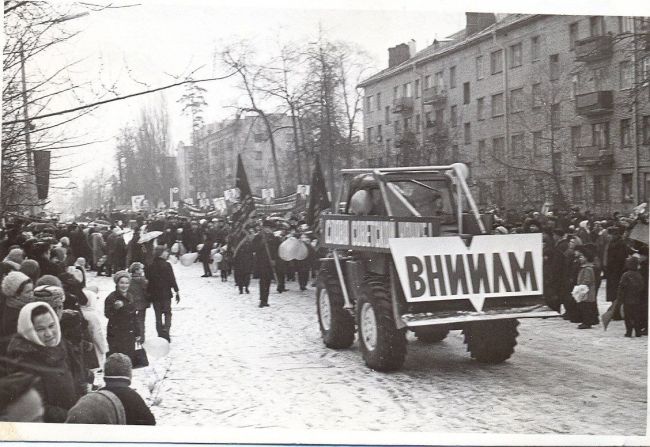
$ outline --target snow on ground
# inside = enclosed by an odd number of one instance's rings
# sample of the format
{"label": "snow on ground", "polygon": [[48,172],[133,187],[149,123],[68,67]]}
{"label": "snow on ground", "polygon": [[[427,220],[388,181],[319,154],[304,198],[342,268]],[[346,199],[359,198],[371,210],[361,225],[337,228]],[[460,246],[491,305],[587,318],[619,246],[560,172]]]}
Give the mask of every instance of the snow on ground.
{"label": "snow on ground", "polygon": [[[624,322],[615,320],[605,332],[600,325],[590,330],[577,330],[576,325],[560,319],[521,319],[519,343],[512,358],[501,365],[482,365],[472,360],[466,351],[460,331],[455,331],[443,342],[427,346],[409,335],[408,356],[402,371],[382,374],[365,367],[356,342],[350,349],[335,351],[323,346],[316,317],[314,289],[301,293],[296,282],[287,282],[290,291],[278,295],[273,284],[269,308],[258,309],[257,280],[252,283],[249,295],[239,295],[231,277],[224,284],[218,277],[200,278],[203,269],[197,264],[190,267],[174,266],[181,293],[181,303],[173,306],[170,356],[153,362],[151,367],[134,371],[134,386],[151,405],[159,425],[203,425],[212,427],[347,430],[374,430],[498,433],[642,435],[646,433],[647,391],[647,338],[623,338]],[[102,300],[114,286],[110,278],[91,278],[91,284],[99,285]],[[147,337],[156,337],[153,309],[147,314]],[[607,309],[603,284],[599,296],[600,313]]]}

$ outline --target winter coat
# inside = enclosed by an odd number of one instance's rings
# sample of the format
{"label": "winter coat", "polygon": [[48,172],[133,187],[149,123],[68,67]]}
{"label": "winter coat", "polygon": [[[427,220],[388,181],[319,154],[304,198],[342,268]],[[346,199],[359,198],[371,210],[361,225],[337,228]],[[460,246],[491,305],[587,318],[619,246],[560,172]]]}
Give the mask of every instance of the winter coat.
{"label": "winter coat", "polygon": [[[254,262],[252,240],[248,236],[236,248],[231,260],[232,268],[236,271],[238,271],[243,274],[249,274],[253,272]],[[226,257],[224,253],[224,260]]]}
{"label": "winter coat", "polygon": [[103,324],[98,313],[90,303],[86,306],[81,306],[81,311],[83,316],[87,323],[88,327],[87,327],[90,340],[89,340],[93,345],[96,357],[99,365],[102,365],[104,356],[108,349],[107,341],[103,329]]}
{"label": "winter coat", "polygon": [[252,248],[255,255],[255,269],[258,274],[263,275],[273,275],[275,264],[278,258],[277,254],[280,242],[278,238],[273,235],[270,231],[262,230],[254,238],[252,244]]}
{"label": "winter coat", "polygon": [[120,267],[124,266],[126,262],[126,245],[122,236],[115,233],[111,233],[107,239],[107,247],[108,261],[110,265]]}
{"label": "winter coat", "polygon": [[107,385],[101,390],[106,390],[115,394],[122,403],[125,411],[127,425],[156,425],[156,421],[154,416],[140,395],[125,383],[117,380],[107,381]]}
{"label": "winter coat", "polygon": [[[14,369],[10,372],[21,370],[36,375],[41,378],[38,390],[43,398],[44,408],[44,422],[64,422],[67,416],[67,412],[84,393],[82,382],[83,375],[80,361],[74,354],[71,345],[61,337],[57,346],[49,347],[34,343],[37,339],[31,318],[31,309],[43,303],[30,303],[25,306],[26,318],[19,320],[19,332],[12,337],[7,350],[8,357],[19,362],[21,366]],[[50,314],[56,319],[54,311],[50,308]]]}
{"label": "winter coat", "polygon": [[124,407],[121,401],[114,393],[104,390],[84,395],[69,411],[66,423],[82,424],[126,425],[126,419]]}
{"label": "winter coat", "polygon": [[93,265],[97,265],[97,264],[100,259],[105,253],[105,243],[102,236],[99,232],[91,233],[91,245],[92,249]]}
{"label": "winter coat", "polygon": [[127,246],[126,261],[125,265],[129,266],[134,262],[139,262],[145,264],[145,255],[142,244],[137,243],[140,236],[139,233],[135,233],[133,237]]}
{"label": "winter coat", "polygon": [[588,286],[589,290],[586,297],[585,302],[596,302],[596,291],[595,287],[596,281],[593,265],[590,263],[586,263],[580,267],[577,278],[576,285],[584,285]]}
{"label": "winter coat", "polygon": [[86,237],[81,229],[79,229],[70,233],[70,247],[72,254],[75,259],[81,257],[85,257],[88,261],[92,255],[91,249]]}
{"label": "winter coat", "polygon": [[627,270],[622,276],[619,283],[617,293],[617,298],[625,305],[640,305],[643,298],[644,286],[643,278],[640,272],[635,270]]}
{"label": "winter coat", "polygon": [[161,301],[172,298],[172,289],[176,292],[178,292],[178,287],[172,267],[167,261],[157,256],[145,271],[146,276],[149,282],[147,289],[151,301],[154,302]]}
{"label": "winter coat", "polygon": [[134,301],[133,302],[136,310],[140,311],[145,309],[149,307],[150,303],[147,296],[147,290],[148,280],[143,276],[132,276],[131,279],[129,289],[129,293],[132,297]]}
{"label": "winter coat", "polygon": [[606,276],[607,280],[606,288],[607,296],[607,301],[615,301],[617,294],[619,282],[624,271],[624,266],[628,251],[627,247],[622,240],[618,239],[619,240],[613,240],[609,243],[607,251]]}
{"label": "winter coat", "polygon": [[207,238],[204,243],[202,248],[198,252],[198,258],[199,262],[203,262],[210,263],[211,261],[211,254],[212,248],[214,244],[214,240],[210,238]]}
{"label": "winter coat", "polygon": [[[132,296],[127,292],[126,297],[122,295],[119,292],[115,291],[108,295],[105,301],[104,311],[105,316],[108,320],[107,329],[107,339],[110,353],[115,353],[119,352],[128,355],[132,360],[134,355],[135,345],[135,337],[139,335],[135,317],[135,308]],[[118,309],[114,308],[117,301],[123,301],[123,306]]]}

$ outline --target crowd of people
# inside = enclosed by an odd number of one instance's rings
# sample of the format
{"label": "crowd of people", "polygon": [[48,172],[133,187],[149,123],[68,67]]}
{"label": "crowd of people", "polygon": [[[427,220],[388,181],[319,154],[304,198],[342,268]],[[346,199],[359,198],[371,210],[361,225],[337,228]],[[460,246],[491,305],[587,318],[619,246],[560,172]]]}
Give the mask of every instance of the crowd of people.
{"label": "crowd of people", "polygon": [[[306,290],[324,253],[318,250],[314,234],[299,215],[288,219],[257,215],[236,238],[227,219],[183,219],[173,214],[102,224],[36,225],[17,219],[5,226],[0,245],[1,298],[0,303],[0,420],[84,423],[155,424],[155,419],[140,396],[129,387],[137,344],[145,343],[146,309],[154,307],[157,335],[171,343],[172,301],[181,302],[172,262],[201,262],[204,278],[218,274],[225,283],[233,276],[234,286],[242,295],[250,293],[251,278],[258,278],[259,308],[268,307],[272,282],[279,294],[287,290],[287,282],[296,281],[301,291]],[[635,219],[615,214],[601,219],[574,209],[565,213],[531,211],[515,217],[501,218],[497,209],[493,213],[493,234],[542,233],[545,295],[548,305],[582,330],[601,323],[596,298],[602,282],[606,278],[606,300],[611,302],[615,320],[625,320],[625,337],[647,335],[648,277],[648,244],[629,237],[631,229],[646,213]],[[90,284],[93,273],[112,277],[116,287],[104,300],[103,309],[99,309],[98,289]],[[105,386],[98,390],[94,374],[102,371]],[[102,324],[102,312],[108,323]]]}

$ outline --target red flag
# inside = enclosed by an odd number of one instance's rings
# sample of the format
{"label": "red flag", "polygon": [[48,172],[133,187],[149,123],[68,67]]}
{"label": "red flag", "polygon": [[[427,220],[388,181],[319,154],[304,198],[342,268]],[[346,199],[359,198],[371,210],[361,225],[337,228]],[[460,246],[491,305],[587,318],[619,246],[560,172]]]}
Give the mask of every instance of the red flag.
{"label": "red flag", "polygon": [[320,216],[323,211],[331,206],[324,177],[321,168],[319,159],[317,156],[315,163],[314,171],[313,171],[310,189],[309,204],[306,219],[307,224],[311,226],[317,238],[320,236]]}
{"label": "red flag", "polygon": [[43,150],[33,151],[35,179],[38,199],[43,200],[47,199],[49,187],[50,169],[50,152]]}
{"label": "red flag", "polygon": [[229,244],[233,252],[241,240],[247,235],[246,226],[252,219],[255,213],[255,204],[241,157],[241,155],[238,155],[237,163],[236,180],[235,186],[240,190],[240,199],[239,208],[232,214],[232,230],[229,236]]}

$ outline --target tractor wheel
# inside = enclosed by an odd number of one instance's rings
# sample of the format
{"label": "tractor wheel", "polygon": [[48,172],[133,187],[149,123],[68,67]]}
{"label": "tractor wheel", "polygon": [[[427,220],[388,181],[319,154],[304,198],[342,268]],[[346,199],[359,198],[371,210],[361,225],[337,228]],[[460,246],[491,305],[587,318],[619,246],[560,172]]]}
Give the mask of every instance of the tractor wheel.
{"label": "tractor wheel", "polygon": [[418,340],[424,343],[433,343],[440,342],[446,338],[449,333],[449,330],[445,329],[427,328],[429,329],[421,329],[415,331],[415,335]]}
{"label": "tractor wheel", "polygon": [[520,323],[514,319],[504,320],[483,321],[471,323],[463,330],[464,336],[464,341],[467,345],[467,349],[470,353],[471,357],[482,363],[495,364],[501,363],[508,359],[514,352],[514,348],[517,343],[516,339],[518,335],[517,327]]}
{"label": "tractor wheel", "polygon": [[323,341],[328,348],[337,349],[349,348],[354,342],[355,325],[353,316],[344,308],[344,300],[338,277],[330,274],[326,271],[321,271],[321,277],[322,287],[317,288],[317,311],[318,319]]}
{"label": "tractor wheel", "polygon": [[357,304],[357,323],[359,330],[359,346],[364,360],[369,368],[379,371],[392,371],[400,369],[404,362],[406,353],[406,342],[405,331],[397,329],[394,319],[390,295],[382,279],[368,279],[364,282]]}

